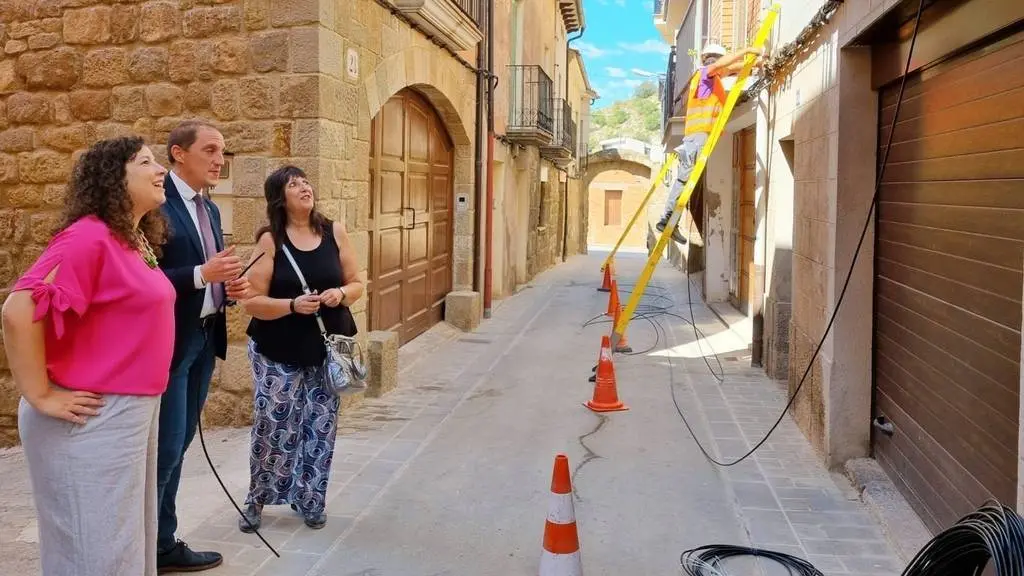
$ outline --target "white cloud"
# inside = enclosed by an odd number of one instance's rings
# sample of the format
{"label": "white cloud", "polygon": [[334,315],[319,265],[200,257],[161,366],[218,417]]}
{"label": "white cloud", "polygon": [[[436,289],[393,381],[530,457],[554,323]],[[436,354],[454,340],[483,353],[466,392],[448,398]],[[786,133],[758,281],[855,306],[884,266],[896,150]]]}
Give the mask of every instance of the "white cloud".
{"label": "white cloud", "polygon": [[631,68],[631,72],[638,75],[646,77],[650,77],[657,76],[657,73],[642,69],[638,68]]}
{"label": "white cloud", "polygon": [[615,0],[615,4],[621,7],[625,7],[626,5],[626,0]]}
{"label": "white cloud", "polygon": [[620,68],[612,67],[607,67],[606,71],[608,75],[614,78],[625,78],[627,75],[626,71]]}
{"label": "white cloud", "polygon": [[644,80],[634,79],[623,79],[621,80],[613,81],[608,84],[618,87],[628,88],[632,89],[637,87],[644,83]]}
{"label": "white cloud", "polygon": [[667,55],[670,51],[670,46],[658,40],[653,39],[649,39],[641,43],[631,43],[619,42],[618,46],[624,50],[632,52],[643,53],[654,53]]}
{"label": "white cloud", "polygon": [[585,41],[579,41],[574,44],[574,47],[577,48],[584,57],[593,58],[600,58],[606,56],[619,55],[623,53],[621,50],[608,48],[601,48]]}
{"label": "white cloud", "polygon": [[653,13],[654,9],[654,4],[653,0],[646,0],[643,4],[644,7],[646,11]]}

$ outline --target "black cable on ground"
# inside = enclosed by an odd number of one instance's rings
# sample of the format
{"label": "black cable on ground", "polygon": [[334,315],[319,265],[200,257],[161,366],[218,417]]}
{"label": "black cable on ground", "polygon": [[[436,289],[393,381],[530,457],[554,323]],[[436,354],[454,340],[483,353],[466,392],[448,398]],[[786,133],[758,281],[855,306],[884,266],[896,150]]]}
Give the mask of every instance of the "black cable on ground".
{"label": "black cable on ground", "polygon": [[921,549],[903,572],[902,576],[938,576],[981,575],[991,560],[996,576],[1024,576],[1024,520],[1012,509],[991,500],[978,510],[961,518],[956,524],[937,535]]}
{"label": "black cable on ground", "polygon": [[[680,558],[683,574],[690,576],[726,576],[721,565],[722,561],[741,556],[753,556],[767,559],[775,562],[785,567],[791,576],[825,576],[822,572],[805,560],[784,553],[740,546],[724,545],[709,545],[684,551]],[[953,576],[951,573],[945,576]]]}
{"label": "black cable on ground", "polygon": [[[197,427],[201,446],[207,462],[217,481],[220,485],[223,491],[240,516],[260,539],[277,558],[281,557],[277,550],[265,539],[256,527],[252,525],[239,506],[235,501],[220,476],[214,465],[206,447],[202,424],[202,416],[201,411],[197,420]],[[197,387],[196,402],[197,407],[200,406],[200,389]],[[204,330],[204,343],[203,347],[207,346],[208,333]]]}

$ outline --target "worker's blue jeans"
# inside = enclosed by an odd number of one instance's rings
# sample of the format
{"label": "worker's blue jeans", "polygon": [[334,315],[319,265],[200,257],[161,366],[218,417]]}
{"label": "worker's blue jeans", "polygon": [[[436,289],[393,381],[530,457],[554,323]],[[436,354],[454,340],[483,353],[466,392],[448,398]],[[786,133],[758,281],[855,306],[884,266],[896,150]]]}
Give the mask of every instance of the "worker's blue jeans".
{"label": "worker's blue jeans", "polygon": [[679,164],[676,176],[666,202],[664,220],[666,221],[670,218],[681,193],[695,166],[697,158],[709,137],[707,133],[699,132],[686,136],[678,147],[674,150],[677,155]]}

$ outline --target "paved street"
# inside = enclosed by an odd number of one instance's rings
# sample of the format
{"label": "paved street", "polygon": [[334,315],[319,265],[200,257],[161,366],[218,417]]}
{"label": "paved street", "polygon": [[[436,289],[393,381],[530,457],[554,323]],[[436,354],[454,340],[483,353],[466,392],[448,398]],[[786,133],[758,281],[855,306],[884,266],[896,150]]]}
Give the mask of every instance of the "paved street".
{"label": "paved street", "polygon": [[[197,442],[189,454],[180,499],[184,538],[193,548],[222,550],[227,562],[209,575],[319,575],[326,576],[521,575],[536,574],[555,453],[567,453],[572,467],[584,570],[588,575],[679,574],[679,553],[688,548],[711,543],[754,544],[806,557],[827,574],[897,574],[902,567],[849,484],[823,469],[788,416],[767,444],[747,461],[730,468],[715,467],[704,458],[679,417],[673,398],[714,457],[729,460],[747,451],[771,426],[785,402],[785,390],[749,366],[749,353],[704,304],[693,303],[697,324],[708,338],[696,343],[690,324],[683,273],[662,265],[643,299],[645,307],[667,307],[681,318],[660,314],[632,322],[627,336],[637,355],[615,357],[619,394],[631,410],[598,416],[582,406],[593,390],[587,379],[608,323],[582,324],[605,311],[607,295],[597,291],[601,253],[576,258],[539,276],[521,292],[501,303],[475,333],[463,334],[441,325],[402,349],[400,387],[385,398],[369,400],[343,417],[335,458],[326,528],[311,532],[289,508],[266,508],[263,534],[282,554],[278,560],[254,536],[238,532],[235,513],[211,474]],[[36,575],[33,515],[24,462],[18,449],[0,453],[0,472],[5,488],[0,494],[0,574]],[[240,503],[247,487],[247,430],[207,430],[207,447],[225,483]],[[624,253],[617,262],[619,281],[632,284],[645,259]],[[712,349],[722,364],[723,382],[710,373],[705,361],[719,371]],[[763,574],[786,574],[774,568]]]}

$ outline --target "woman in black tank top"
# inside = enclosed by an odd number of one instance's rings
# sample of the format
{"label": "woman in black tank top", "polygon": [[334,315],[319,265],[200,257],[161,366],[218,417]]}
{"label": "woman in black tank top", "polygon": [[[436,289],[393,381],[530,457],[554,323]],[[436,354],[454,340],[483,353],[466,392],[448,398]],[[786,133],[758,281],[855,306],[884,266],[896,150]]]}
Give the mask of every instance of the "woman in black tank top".
{"label": "woman in black tank top", "polygon": [[[254,405],[250,460],[251,478],[244,517],[238,524],[244,533],[260,526],[263,505],[289,505],[304,515],[307,526],[318,529],[326,523],[325,500],[335,443],[339,398],[325,389],[322,371],[325,349],[316,314],[320,316],[328,333],[355,336],[357,329],[349,308],[365,291],[357,275],[359,267],[344,227],[327,219],[316,210],[314,192],[301,168],[286,165],[269,176],[264,184],[269,224],[257,233],[257,247],[253,255],[265,254],[252,267],[248,275],[254,295],[242,304],[253,317],[247,330],[254,383]],[[292,255],[313,294],[305,294],[300,280],[284,252],[285,246]]]}

